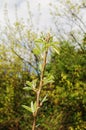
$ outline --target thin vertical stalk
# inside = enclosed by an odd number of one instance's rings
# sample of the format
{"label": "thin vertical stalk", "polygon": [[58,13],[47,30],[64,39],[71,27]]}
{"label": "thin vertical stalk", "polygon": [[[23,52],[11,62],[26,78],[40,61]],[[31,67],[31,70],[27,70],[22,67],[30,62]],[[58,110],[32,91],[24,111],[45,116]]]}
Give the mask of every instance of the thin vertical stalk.
{"label": "thin vertical stalk", "polygon": [[32,126],[32,130],[35,130],[36,124],[36,119],[34,115],[33,125]]}
{"label": "thin vertical stalk", "polygon": [[[43,81],[44,75],[46,64],[48,51],[48,47],[45,48],[45,49],[43,61],[42,68],[40,75],[40,80],[38,90],[36,94],[36,99],[37,111],[33,114],[34,118],[32,129],[33,130],[35,130],[36,124],[36,119],[38,112],[39,109],[41,105],[40,102],[40,95],[43,85]],[[46,37],[45,42],[46,40],[46,44],[49,42],[50,38],[50,34]],[[45,46],[46,46],[46,45],[45,44]]]}

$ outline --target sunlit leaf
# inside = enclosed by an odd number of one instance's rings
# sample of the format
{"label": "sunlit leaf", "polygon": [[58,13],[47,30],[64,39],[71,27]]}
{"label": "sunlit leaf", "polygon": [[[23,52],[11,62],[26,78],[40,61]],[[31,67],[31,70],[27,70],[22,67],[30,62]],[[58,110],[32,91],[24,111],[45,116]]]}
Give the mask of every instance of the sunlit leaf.
{"label": "sunlit leaf", "polygon": [[31,90],[33,89],[30,87],[25,87],[22,89],[28,91]]}
{"label": "sunlit leaf", "polygon": [[33,113],[35,112],[34,107],[33,101],[31,101],[31,109]]}
{"label": "sunlit leaf", "polygon": [[32,109],[29,107],[25,105],[22,105],[22,107],[31,112],[32,112]]}
{"label": "sunlit leaf", "polygon": [[47,101],[47,95],[42,99],[41,103],[45,103],[43,102]]}
{"label": "sunlit leaf", "polygon": [[26,84],[31,87],[32,87],[32,82],[28,81],[26,81]]}

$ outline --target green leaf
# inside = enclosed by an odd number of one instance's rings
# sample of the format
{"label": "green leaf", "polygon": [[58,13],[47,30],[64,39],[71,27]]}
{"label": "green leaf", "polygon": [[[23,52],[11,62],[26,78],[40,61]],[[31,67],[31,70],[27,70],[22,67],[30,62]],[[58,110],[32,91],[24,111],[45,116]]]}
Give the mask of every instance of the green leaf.
{"label": "green leaf", "polygon": [[46,101],[47,101],[47,95],[46,95],[41,102],[42,103]]}
{"label": "green leaf", "polygon": [[40,54],[40,50],[38,48],[34,48],[33,51],[33,52],[35,55],[39,55]]}
{"label": "green leaf", "polygon": [[37,109],[36,101],[34,104],[33,101],[31,101],[31,107],[25,106],[27,105],[23,105],[21,106],[32,113],[34,113]]}
{"label": "green leaf", "polygon": [[44,85],[47,85],[49,83],[53,83],[54,81],[54,77],[51,75],[46,75],[48,76],[44,77],[43,82],[44,80]]}
{"label": "green leaf", "polygon": [[40,39],[36,39],[35,42],[38,43],[42,43],[43,41],[43,40],[39,38]]}
{"label": "green leaf", "polygon": [[56,41],[49,43],[53,46],[57,45],[58,44],[60,43]]}
{"label": "green leaf", "polygon": [[35,101],[34,106],[34,111],[38,110],[37,109],[37,105]]}
{"label": "green leaf", "polygon": [[21,106],[32,113],[32,109],[29,107],[25,105],[23,105]]}
{"label": "green leaf", "polygon": [[36,87],[37,79],[36,79],[32,81],[32,88],[35,89]]}
{"label": "green leaf", "polygon": [[36,42],[34,49],[33,48],[33,53],[37,55],[41,54],[41,49],[39,44],[37,43]]}
{"label": "green leaf", "polygon": [[31,108],[33,114],[35,112],[34,107],[33,101],[31,101]]}
{"label": "green leaf", "polygon": [[31,90],[33,89],[30,87],[25,87],[22,89],[28,91]]}
{"label": "green leaf", "polygon": [[31,87],[32,87],[32,82],[28,81],[26,81],[26,84]]}
{"label": "green leaf", "polygon": [[28,87],[24,87],[23,89],[28,91],[29,90],[35,90],[36,86],[37,79],[33,80],[32,82],[28,81],[25,83],[29,86]]}
{"label": "green leaf", "polygon": [[60,55],[59,50],[57,47],[53,46],[53,49],[58,55],[59,53]]}
{"label": "green leaf", "polygon": [[33,101],[31,101],[31,110],[33,114],[37,109],[36,101],[34,104]]}

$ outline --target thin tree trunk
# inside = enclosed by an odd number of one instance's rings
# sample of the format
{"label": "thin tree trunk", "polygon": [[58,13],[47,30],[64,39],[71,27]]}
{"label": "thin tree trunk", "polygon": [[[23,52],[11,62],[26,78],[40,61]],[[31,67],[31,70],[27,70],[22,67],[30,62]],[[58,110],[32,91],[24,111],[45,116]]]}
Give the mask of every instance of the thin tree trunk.
{"label": "thin tree trunk", "polygon": [[32,130],[35,130],[36,122],[36,118],[34,117],[33,123]]}

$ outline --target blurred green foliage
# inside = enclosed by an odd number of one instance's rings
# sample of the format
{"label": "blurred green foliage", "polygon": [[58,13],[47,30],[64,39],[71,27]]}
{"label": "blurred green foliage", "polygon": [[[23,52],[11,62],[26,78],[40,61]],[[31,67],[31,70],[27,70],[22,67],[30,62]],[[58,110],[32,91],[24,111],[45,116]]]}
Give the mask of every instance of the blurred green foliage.
{"label": "blurred green foliage", "polygon": [[[52,103],[56,104],[54,105],[53,106],[56,113],[57,111],[57,125],[55,129],[68,130],[85,130],[86,128],[86,51],[84,46],[84,51],[83,51],[80,49],[76,49],[74,46],[67,42],[61,42],[60,45],[60,55],[53,54],[51,61],[51,67],[49,64],[50,71],[54,76],[54,88],[50,94],[51,97],[52,95]],[[53,121],[55,121],[54,118]]]}

